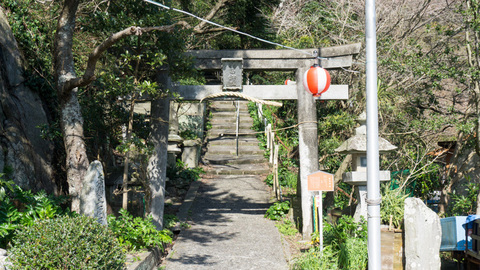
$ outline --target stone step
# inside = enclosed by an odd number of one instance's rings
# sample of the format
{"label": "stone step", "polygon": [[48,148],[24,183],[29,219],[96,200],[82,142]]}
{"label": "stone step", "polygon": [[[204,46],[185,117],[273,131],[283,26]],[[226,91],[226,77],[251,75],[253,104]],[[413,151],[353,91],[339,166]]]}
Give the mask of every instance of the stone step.
{"label": "stone step", "polygon": [[234,164],[230,165],[210,165],[207,171],[208,174],[223,175],[261,175],[270,173],[270,169],[267,164],[257,164],[253,165],[245,164]]}
{"label": "stone step", "polygon": [[[231,130],[234,132],[235,132],[236,128],[236,123],[234,122],[232,123],[227,123],[219,124],[221,123],[216,124],[212,124],[212,128],[210,130],[214,129]],[[244,129],[250,129],[251,131],[252,125],[253,124],[245,123],[241,123],[240,122],[239,127],[240,130]]]}
{"label": "stone step", "polygon": [[[212,102],[210,108],[216,110],[220,110],[225,109],[229,110],[232,108],[234,108],[235,110],[237,102],[235,101],[219,101],[217,102]],[[244,101],[239,101],[241,102],[238,102],[240,110],[248,110],[248,102]]]}
{"label": "stone step", "polygon": [[[236,112],[232,112],[217,112],[213,113],[212,117],[212,121],[214,121],[224,119],[236,119]],[[239,112],[240,119],[251,119],[250,114],[247,112]]]}
{"label": "stone step", "polygon": [[236,148],[237,144],[235,135],[236,129],[236,119],[237,121],[236,109],[232,101],[216,101],[211,103],[210,109],[212,113],[212,117],[210,121],[212,128],[208,131],[206,147],[204,148],[205,152],[203,159],[209,165],[207,169],[207,174],[224,175],[258,175],[267,174],[271,171],[267,160],[264,156],[265,151],[260,149],[258,140],[257,140],[255,131],[251,129],[253,122],[248,111],[247,102],[244,101],[240,102],[240,125],[238,141],[238,147],[239,156],[236,155]]}
{"label": "stone step", "polygon": [[[236,136],[236,130],[235,128],[225,129],[219,129],[211,127],[213,128],[209,130],[208,131],[207,139],[218,137],[227,136]],[[251,129],[240,129],[238,132],[240,137],[241,136],[251,136],[255,137],[256,135],[255,131]]]}
{"label": "stone step", "polygon": [[[235,137],[231,137],[229,136],[227,137],[221,137],[217,139],[212,139],[207,141],[206,146],[207,144],[207,147],[211,145],[222,145],[226,146],[235,147],[237,143]],[[243,146],[257,146],[259,145],[259,141],[255,138],[253,137],[249,137],[239,136],[238,141],[238,145]]]}
{"label": "stone step", "polygon": [[241,155],[237,156],[233,155],[228,155],[212,154],[209,153],[205,154],[204,159],[208,164],[218,165],[237,164],[248,164],[252,166],[256,166],[257,164],[261,164],[267,162],[266,158],[262,155]]}
{"label": "stone step", "polygon": [[[222,118],[212,118],[210,121],[210,122],[212,126],[215,125],[220,124],[220,125],[228,123],[231,124],[236,124],[236,120],[237,121],[235,117],[230,118],[226,117]],[[245,116],[240,118],[239,120],[240,124],[247,124],[251,126],[253,126],[254,121],[250,117]]]}
{"label": "stone step", "polygon": [[[209,153],[221,155],[235,155],[236,153],[236,147],[220,145],[212,145],[207,148],[207,153]],[[238,151],[239,155],[263,155],[264,151],[259,148],[259,146],[240,146],[239,144]]]}
{"label": "stone step", "polygon": [[[214,113],[219,113],[224,112],[235,113],[237,110],[237,108],[233,106],[229,107],[225,106],[226,107],[214,107],[209,109]],[[240,107],[239,110],[240,113],[249,113],[247,107]]]}

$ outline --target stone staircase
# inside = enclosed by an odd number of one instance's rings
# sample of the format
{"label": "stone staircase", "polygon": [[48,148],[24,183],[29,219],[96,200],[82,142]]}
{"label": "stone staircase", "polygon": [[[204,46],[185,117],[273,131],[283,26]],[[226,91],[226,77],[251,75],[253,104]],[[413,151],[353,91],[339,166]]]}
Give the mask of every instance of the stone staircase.
{"label": "stone staircase", "polygon": [[[207,169],[207,173],[221,175],[259,175],[269,173],[268,161],[264,158],[264,151],[258,146],[259,142],[254,134],[244,135],[240,135],[238,141],[238,157],[236,154],[236,140],[235,136],[236,128],[236,101],[212,101],[210,109],[212,113],[211,128],[208,132],[204,149],[205,153],[203,157],[204,162],[209,165]],[[251,129],[253,122],[249,114],[246,101],[239,101],[239,113],[240,117],[239,134],[255,132]]]}

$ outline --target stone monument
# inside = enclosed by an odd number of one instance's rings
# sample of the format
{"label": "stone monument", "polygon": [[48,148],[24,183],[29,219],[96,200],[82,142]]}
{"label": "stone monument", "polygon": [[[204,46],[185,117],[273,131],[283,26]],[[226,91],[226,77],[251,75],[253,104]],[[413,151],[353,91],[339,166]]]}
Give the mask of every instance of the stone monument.
{"label": "stone monument", "polygon": [[103,167],[101,163],[97,160],[90,164],[84,180],[82,191],[80,197],[80,214],[92,217],[98,220],[99,223],[103,225],[107,225],[107,219],[106,208],[107,210],[105,191],[105,182],[104,178]]}
{"label": "stone monument", "polygon": [[418,198],[405,198],[404,213],[405,241],[405,269],[409,270],[432,269],[440,269],[441,265],[440,255],[439,257],[442,234],[440,219],[436,213],[429,208]]}

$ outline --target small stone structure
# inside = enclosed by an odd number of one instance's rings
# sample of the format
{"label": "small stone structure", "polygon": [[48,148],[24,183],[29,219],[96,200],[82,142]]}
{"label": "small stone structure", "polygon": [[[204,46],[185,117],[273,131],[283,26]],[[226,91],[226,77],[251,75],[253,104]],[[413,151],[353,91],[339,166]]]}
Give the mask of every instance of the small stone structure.
{"label": "small stone structure", "polygon": [[441,225],[439,216],[429,208],[418,198],[407,198],[405,201],[404,219],[405,235],[405,269],[409,270],[440,269],[441,265],[441,261],[439,256],[441,241]]}
{"label": "small stone structure", "polygon": [[80,214],[92,217],[97,219],[100,224],[107,225],[107,216],[106,211],[107,209],[105,191],[105,181],[102,164],[97,160],[90,164],[83,185],[82,191],[80,197]]}
{"label": "small stone structure", "polygon": [[200,156],[200,151],[201,143],[200,139],[195,139],[197,140],[187,140],[183,141],[182,162],[189,168],[193,168],[198,167]]}
{"label": "small stone structure", "polygon": [[[366,201],[367,197],[367,159],[366,155],[367,149],[366,122],[366,113],[364,112],[358,116],[357,122],[360,124],[360,127],[356,128],[354,136],[350,138],[334,151],[345,154],[352,154],[352,172],[347,172],[342,175],[343,181],[357,188],[357,192],[358,204],[354,216],[355,221],[359,222],[362,216],[367,220],[367,205]],[[379,147],[379,152],[383,153],[394,150],[398,148],[383,138],[379,137],[378,141]],[[390,181],[390,171],[380,171],[379,174],[380,181]]]}

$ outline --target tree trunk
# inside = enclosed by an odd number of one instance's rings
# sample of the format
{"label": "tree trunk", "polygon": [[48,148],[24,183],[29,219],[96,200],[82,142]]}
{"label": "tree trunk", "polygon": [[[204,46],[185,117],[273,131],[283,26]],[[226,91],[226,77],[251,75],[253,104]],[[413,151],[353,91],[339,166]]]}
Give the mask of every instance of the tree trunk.
{"label": "tree trunk", "polygon": [[187,23],[182,21],[166,26],[156,26],[143,28],[132,26],[115,33],[93,49],[88,58],[86,69],[82,77],[77,77],[75,72],[72,48],[76,14],[80,0],[65,0],[63,8],[58,19],[57,29],[54,41],[54,53],[53,51],[55,79],[58,96],[60,100],[61,122],[62,130],[66,153],[66,160],[67,180],[69,188],[69,192],[72,199],[72,210],[78,212],[79,208],[79,193],[82,189],[82,182],[89,165],[83,134],[83,119],[80,106],[77,97],[77,91],[78,87],[85,86],[91,83],[95,78],[95,70],[96,64],[101,55],[109,48],[118,41],[128,36],[135,35],[140,35],[152,31],[172,32],[177,25],[185,27],[190,27]]}
{"label": "tree trunk", "polygon": [[81,108],[77,96],[77,88],[70,89],[66,83],[76,78],[72,48],[73,37],[75,25],[75,17],[79,2],[78,0],[65,0],[63,9],[58,20],[56,35],[54,41],[54,67],[57,92],[60,102],[61,124],[66,154],[66,162],[67,178],[69,189],[69,193],[72,199],[71,207],[73,211],[79,211],[79,193],[82,189],[82,183],[89,164],[84,140],[83,125],[83,118],[81,112]]}
{"label": "tree trunk", "polygon": [[346,155],[339,168],[336,172],[334,176],[334,183],[335,191],[333,192],[327,192],[324,201],[324,209],[329,209],[333,207],[334,205],[334,199],[337,192],[336,188],[338,187],[338,183],[342,180],[342,174],[346,172],[352,161],[352,156],[353,155],[350,154]]}

